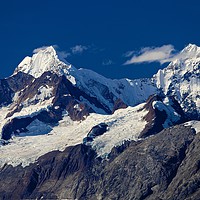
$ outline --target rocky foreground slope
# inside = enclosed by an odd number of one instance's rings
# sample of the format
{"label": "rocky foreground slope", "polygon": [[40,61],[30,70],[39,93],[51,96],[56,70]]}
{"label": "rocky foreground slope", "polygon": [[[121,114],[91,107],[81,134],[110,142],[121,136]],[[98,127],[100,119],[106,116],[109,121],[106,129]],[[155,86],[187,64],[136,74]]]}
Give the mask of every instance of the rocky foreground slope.
{"label": "rocky foreground slope", "polygon": [[1,199],[97,199],[190,199],[198,199],[200,195],[200,191],[199,187],[200,181],[200,133],[197,134],[194,129],[189,126],[177,125],[172,128],[168,128],[153,136],[137,142],[126,142],[123,146],[113,149],[109,156],[109,160],[104,160],[100,158],[96,158],[96,152],[84,144],[68,147],[63,152],[55,151],[51,152],[39,158],[37,162],[24,168],[21,166],[13,167],[10,165],[5,165],[0,172],[0,193]]}

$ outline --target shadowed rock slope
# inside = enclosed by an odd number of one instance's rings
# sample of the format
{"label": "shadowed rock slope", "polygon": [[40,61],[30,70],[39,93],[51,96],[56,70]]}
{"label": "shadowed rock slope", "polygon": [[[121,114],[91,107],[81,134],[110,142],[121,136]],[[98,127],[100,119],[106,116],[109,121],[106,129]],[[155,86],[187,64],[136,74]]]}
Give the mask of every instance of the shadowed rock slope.
{"label": "shadowed rock slope", "polygon": [[96,157],[95,152],[89,147],[82,144],[72,147],[68,147],[62,152],[57,151],[51,152],[39,158],[37,163],[28,166],[24,168],[20,166],[16,167],[5,165],[0,171],[0,199],[85,199],[128,199],[174,199],[178,200],[187,199],[197,199],[200,195],[199,184],[200,186],[200,135],[195,133],[195,130],[190,127],[186,127],[183,125],[179,125],[166,129],[155,135],[137,142],[126,142],[123,147],[113,149],[108,160],[102,160]]}

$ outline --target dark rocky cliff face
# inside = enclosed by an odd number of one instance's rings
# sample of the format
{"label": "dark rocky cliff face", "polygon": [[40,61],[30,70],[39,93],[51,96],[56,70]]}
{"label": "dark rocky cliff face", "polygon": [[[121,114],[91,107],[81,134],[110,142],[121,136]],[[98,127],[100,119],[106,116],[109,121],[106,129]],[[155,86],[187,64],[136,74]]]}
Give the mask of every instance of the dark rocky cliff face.
{"label": "dark rocky cliff face", "polygon": [[123,148],[119,154],[114,148],[108,160],[102,160],[96,157],[95,152],[89,147],[82,144],[67,148],[62,152],[57,151],[51,152],[39,158],[38,162],[27,167],[23,168],[21,166],[15,167],[5,165],[0,171],[0,198],[3,199],[86,199],[166,199],[198,199],[200,195],[199,185],[200,183],[200,157],[199,153],[200,149],[200,135],[195,133],[194,129],[180,125],[166,129],[155,135],[137,142],[126,143],[129,144]]}
{"label": "dark rocky cliff face", "polygon": [[15,93],[21,90],[27,85],[29,85],[34,78],[30,75],[26,74],[22,72],[20,72],[17,74],[12,76],[7,78],[8,79],[0,79],[0,107],[2,106],[6,106],[12,103],[12,99]]}
{"label": "dark rocky cliff face", "polygon": [[139,137],[142,138],[148,137],[148,136],[157,134],[159,132],[165,128],[164,125],[166,120],[170,121],[170,124],[167,125],[171,126],[183,123],[184,122],[189,121],[192,119],[187,119],[180,105],[173,97],[169,97],[171,101],[171,103],[170,107],[179,115],[179,119],[173,120],[173,117],[169,116],[172,114],[172,111],[168,112],[167,111],[163,109],[159,110],[158,108],[154,107],[153,108],[153,103],[158,102],[160,102],[167,110],[167,106],[170,106],[163,103],[162,97],[157,95],[151,95],[147,100],[145,105],[144,108],[144,109],[148,110],[148,114],[144,117],[144,120],[148,122],[147,123],[143,131],[141,132]]}

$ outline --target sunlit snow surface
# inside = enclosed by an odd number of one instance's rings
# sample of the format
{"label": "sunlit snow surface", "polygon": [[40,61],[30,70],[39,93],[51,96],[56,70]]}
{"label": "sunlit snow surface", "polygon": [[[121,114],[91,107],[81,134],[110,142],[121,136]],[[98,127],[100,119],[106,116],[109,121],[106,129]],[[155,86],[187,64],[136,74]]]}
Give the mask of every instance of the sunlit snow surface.
{"label": "sunlit snow surface", "polygon": [[[47,153],[54,150],[58,150],[62,151],[68,146],[75,145],[81,143],[84,137],[86,137],[91,128],[99,123],[104,122],[108,124],[109,130],[101,136],[95,138],[92,144],[92,148],[96,150],[98,155],[103,157],[107,155],[111,150],[115,146],[122,144],[124,140],[137,140],[140,133],[145,127],[146,123],[142,118],[149,112],[145,110],[141,110],[145,104],[141,104],[135,107],[129,107],[125,109],[121,109],[116,111],[113,115],[108,115],[92,114],[85,120],[80,122],[76,122],[72,121],[69,117],[65,117],[60,121],[58,126],[54,127],[48,126],[41,122],[37,120],[33,122],[28,126],[29,132],[24,133],[20,136],[16,136],[11,140],[9,144],[4,146],[0,146],[0,153],[1,157],[0,162],[0,166],[2,166],[6,163],[11,164],[15,166],[22,164],[22,166],[26,166],[36,161],[38,157]],[[47,133],[50,129],[50,131],[47,135]]]}
{"label": "sunlit snow surface", "polygon": [[177,101],[181,104],[182,109],[187,113],[193,113],[195,109],[199,115],[200,111],[200,47],[190,44],[182,50],[177,56],[177,59],[171,62],[167,67],[163,69],[158,71],[158,73],[154,75],[154,79],[157,87],[162,89],[164,93],[175,97]]}
{"label": "sunlit snow surface", "polygon": [[[64,62],[60,60],[53,46],[50,46],[46,48],[41,50],[33,55],[32,57],[25,57],[23,61],[19,64],[14,74],[20,71],[31,75],[35,77],[36,78],[40,77],[44,72],[48,71],[52,71],[58,73],[59,75],[63,75],[63,74],[67,75],[69,72],[74,70],[74,68],[69,64],[66,61]],[[74,81],[72,78],[72,82],[74,83]]]}

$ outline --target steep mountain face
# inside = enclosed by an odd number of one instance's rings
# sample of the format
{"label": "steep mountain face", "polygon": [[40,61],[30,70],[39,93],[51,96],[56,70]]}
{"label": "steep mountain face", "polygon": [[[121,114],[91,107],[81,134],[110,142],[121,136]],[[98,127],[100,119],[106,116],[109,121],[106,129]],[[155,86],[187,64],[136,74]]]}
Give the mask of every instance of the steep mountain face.
{"label": "steep mountain face", "polygon": [[[51,46],[41,50],[30,57],[26,57],[18,66],[13,75],[5,79],[0,80],[0,128],[1,132],[0,147],[1,158],[0,163],[0,197],[4,199],[39,198],[105,199],[173,199],[173,194],[177,194],[175,199],[188,199],[198,196],[196,182],[199,178],[198,167],[199,157],[191,155],[199,150],[199,122],[190,120],[200,120],[200,48],[194,45],[188,45],[167,68],[160,70],[150,79],[143,79],[131,80],[127,79],[115,80],[108,79],[90,70],[82,69],[77,69],[60,57],[56,50]],[[190,181],[188,185],[182,180],[184,176]],[[15,192],[9,192],[9,186]],[[186,171],[188,166],[191,166],[190,171]],[[188,188],[185,194],[184,187]]]}
{"label": "steep mountain face", "polygon": [[28,85],[30,84],[33,79],[34,78],[30,75],[20,72],[6,79],[4,79],[0,80],[0,106],[6,106],[12,103],[13,99],[13,96],[18,92],[24,88]]}
{"label": "steep mountain face", "polygon": [[200,48],[195,45],[190,44],[184,49],[183,49],[177,57],[177,59],[170,63],[167,68],[158,71],[158,73],[154,76],[155,82],[158,88],[159,88],[163,91],[165,95],[169,96],[173,96],[179,103],[186,114],[189,118],[200,119]]}

